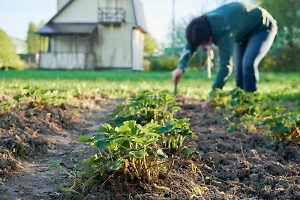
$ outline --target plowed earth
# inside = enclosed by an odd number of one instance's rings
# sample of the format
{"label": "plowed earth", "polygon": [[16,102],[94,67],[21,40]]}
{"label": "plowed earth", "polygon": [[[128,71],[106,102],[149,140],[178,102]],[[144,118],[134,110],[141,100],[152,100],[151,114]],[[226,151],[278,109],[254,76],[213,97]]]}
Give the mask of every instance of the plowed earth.
{"label": "plowed earth", "polygon": [[[197,99],[185,97],[180,97],[176,100],[183,109],[177,113],[177,118],[190,118],[190,125],[196,136],[193,141],[193,145],[197,148],[197,153],[190,157],[182,157],[175,160],[174,166],[168,175],[157,182],[164,188],[140,188],[135,185],[124,184],[118,180],[111,180],[103,184],[95,185],[84,192],[84,199],[221,199],[300,199],[300,156],[299,145],[290,143],[281,144],[276,150],[271,150],[266,147],[268,136],[264,130],[257,129],[247,133],[239,129],[231,131],[228,126],[228,122],[217,118],[226,111],[217,110],[213,107],[201,109],[201,102]],[[66,194],[60,189],[71,185],[72,179],[66,171],[70,172],[77,163],[80,170],[83,165],[82,161],[95,153],[86,143],[77,143],[77,138],[82,135],[95,133],[103,123],[107,122],[106,116],[112,112],[115,107],[121,101],[111,100],[105,95],[89,97],[81,96],[76,98],[71,102],[57,106],[40,105],[34,102],[30,103],[22,109],[15,109],[8,113],[0,115],[0,199],[7,200],[13,199],[32,200],[65,199]],[[49,169],[49,165],[58,160],[62,160],[61,167]],[[201,191],[202,195],[196,194],[194,190],[196,185]],[[193,165],[195,170],[190,170]]]}

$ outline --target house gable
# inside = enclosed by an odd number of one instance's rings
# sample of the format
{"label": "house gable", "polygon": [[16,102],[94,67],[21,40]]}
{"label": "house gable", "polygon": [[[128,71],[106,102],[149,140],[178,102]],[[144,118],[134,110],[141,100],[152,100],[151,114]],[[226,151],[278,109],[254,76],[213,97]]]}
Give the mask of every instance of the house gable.
{"label": "house gable", "polygon": [[62,9],[65,5],[71,1],[72,0],[57,0],[57,9],[58,11]]}
{"label": "house gable", "polygon": [[50,21],[50,22],[55,23],[97,23],[98,21],[97,7],[98,8],[97,0],[89,0],[87,4],[87,0],[70,0],[65,6],[65,7],[60,10],[59,11]]}
{"label": "house gable", "polygon": [[101,0],[89,0],[89,3],[86,3],[86,0],[59,0],[60,4],[59,5],[59,11],[48,23],[99,23],[99,15],[100,9],[107,8],[120,8],[125,10],[125,23],[135,24],[134,27],[138,28],[143,32],[147,32],[147,29],[144,14],[142,3],[138,0],[111,0],[107,1]]}

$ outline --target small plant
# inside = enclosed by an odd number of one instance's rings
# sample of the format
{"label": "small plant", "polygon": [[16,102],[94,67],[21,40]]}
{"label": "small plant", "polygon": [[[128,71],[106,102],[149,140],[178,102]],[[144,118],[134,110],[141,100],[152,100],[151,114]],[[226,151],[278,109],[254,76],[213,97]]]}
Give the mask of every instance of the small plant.
{"label": "small plant", "polygon": [[216,90],[216,91],[212,93],[212,105],[223,107],[227,108],[229,110],[234,114],[240,116],[246,114],[257,115],[262,109],[262,102],[264,102],[265,96],[266,95],[262,95],[255,92],[254,93],[250,92],[246,92],[240,88],[235,88],[235,89],[229,92],[223,92],[220,90]]}
{"label": "small plant", "polygon": [[[162,134],[162,135],[160,143],[167,151],[171,153],[175,153],[179,148],[183,146],[183,142],[187,136],[193,136],[194,134],[191,130],[188,123],[189,119],[185,118],[183,119],[173,119],[166,123],[166,125],[160,126],[157,133]],[[193,153],[195,150],[195,148],[191,148],[185,147],[182,150],[184,153],[189,154]]]}
{"label": "small plant", "polygon": [[230,90],[231,99],[229,105],[229,109],[235,114],[240,115],[249,114],[253,115],[260,111],[262,106],[261,105],[264,98],[264,96],[259,94],[255,92],[246,92],[243,90],[239,88],[237,88],[231,91]]}
{"label": "small plant", "polygon": [[286,108],[277,108],[275,109],[271,109],[266,111],[265,114],[270,116],[265,118],[262,124],[267,127],[269,128],[270,138],[271,136],[272,142],[267,146],[272,147],[279,143],[279,142],[288,141],[296,141],[298,144],[300,141],[300,117],[299,113],[293,112],[286,112]]}
{"label": "small plant", "polygon": [[125,121],[121,127],[112,128],[110,124],[104,124],[97,134],[96,134],[91,137],[83,136],[79,138],[79,141],[84,142],[90,142],[92,146],[97,147],[99,151],[99,154],[94,156],[85,163],[95,168],[94,175],[104,177],[115,173],[119,173],[123,174],[126,180],[138,180],[143,183],[144,178],[149,181],[156,177],[159,170],[159,161],[163,162],[163,159],[168,157],[156,143],[159,139],[160,136],[157,131],[160,126],[155,123],[148,123],[144,127],[132,120],[130,121]]}
{"label": "small plant", "polygon": [[142,186],[144,182],[153,183],[157,178],[159,173],[163,173],[164,171],[168,171],[168,166],[164,164],[169,161],[169,157],[167,153],[178,153],[178,149],[187,154],[193,153],[195,149],[186,147],[183,143],[184,138],[193,134],[188,126],[186,119],[182,120],[177,120],[173,119],[166,124],[166,126],[162,126],[153,121],[143,126],[137,123],[133,120],[124,122],[122,126],[114,128],[109,124],[104,124],[97,134],[90,137],[86,136],[83,136],[78,139],[81,142],[90,142],[92,146],[98,148],[99,153],[86,161],[86,164],[94,169],[92,172],[91,177],[97,177],[106,178],[118,176],[123,176],[126,182],[127,181],[135,182],[137,180]]}
{"label": "small plant", "polygon": [[230,100],[230,94],[227,92],[225,92],[219,89],[216,89],[216,91],[213,91],[211,94],[211,99],[212,97],[211,103],[212,105],[220,107],[224,107],[223,108],[227,106]]}
{"label": "small plant", "polygon": [[238,126],[238,122],[231,120],[232,116],[233,115],[229,114],[231,115],[223,114],[222,115],[217,117],[217,119],[219,119],[226,120],[229,124],[229,129],[231,132],[235,131]]}
{"label": "small plant", "polygon": [[158,94],[153,94],[148,91],[144,91],[136,97],[130,100],[129,104],[122,106],[117,106],[117,110],[108,117],[115,120],[116,125],[121,125],[125,121],[131,120],[135,120],[139,124],[144,125],[153,120],[161,124],[165,124],[166,121],[174,117],[174,115],[180,108],[179,106],[175,106],[176,102],[174,95],[171,94],[166,91],[159,92]]}
{"label": "small plant", "polygon": [[66,198],[67,199],[71,199],[72,193],[78,195],[82,198],[82,194],[81,194],[75,190],[79,189],[78,188],[79,183],[78,178],[78,164],[74,164],[73,169],[73,170],[69,172],[64,166],[64,163],[63,164],[61,160],[58,160],[53,162],[47,167],[50,169],[54,168],[55,167],[60,167],[64,172],[66,174],[73,179],[72,184],[70,187],[64,188],[66,187],[61,188],[61,191],[67,193]]}

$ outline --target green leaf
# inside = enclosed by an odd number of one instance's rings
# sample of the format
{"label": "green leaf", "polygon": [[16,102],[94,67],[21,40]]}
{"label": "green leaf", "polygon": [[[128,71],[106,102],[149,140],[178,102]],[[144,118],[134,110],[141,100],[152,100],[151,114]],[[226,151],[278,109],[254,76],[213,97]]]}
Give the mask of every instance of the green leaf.
{"label": "green leaf", "polygon": [[124,164],[124,159],[122,158],[120,159],[117,160],[117,161],[110,163],[107,167],[112,170],[119,170],[122,166],[123,162]]}
{"label": "green leaf", "polygon": [[280,107],[276,107],[278,108],[266,110],[264,113],[265,115],[269,115],[278,114],[286,110],[287,109]]}
{"label": "green leaf", "polygon": [[115,143],[120,144],[125,143],[123,142],[127,141],[127,139],[123,137],[119,137],[121,138],[117,138],[113,140]]}
{"label": "green leaf", "polygon": [[54,167],[56,167],[60,165],[62,161],[60,160],[56,160],[58,161],[55,161],[50,164],[48,168],[50,169]]}
{"label": "green leaf", "polygon": [[124,117],[119,117],[115,119],[115,120],[116,125],[121,125],[125,122],[123,121],[126,121]]}
{"label": "green leaf", "polygon": [[143,144],[148,141],[145,141],[146,138],[137,138],[135,137],[131,139],[132,141],[138,143]]}
{"label": "green leaf", "polygon": [[191,131],[192,130],[186,129],[182,130],[184,131],[179,132],[180,135],[185,136],[190,136],[195,134]]}
{"label": "green leaf", "polygon": [[98,139],[96,143],[96,145],[98,148],[102,148],[106,146],[111,142],[109,141],[116,139],[114,138],[100,138],[102,139]]}
{"label": "green leaf", "polygon": [[145,152],[142,150],[138,151],[134,151],[128,152],[133,155],[137,158],[143,158],[145,156]]}
{"label": "green leaf", "polygon": [[126,132],[124,133],[128,132],[131,132],[131,130],[128,123],[130,121],[126,121],[125,120],[124,125],[120,126],[121,127],[116,128],[117,132]]}
{"label": "green leaf", "polygon": [[128,141],[124,141],[119,148],[120,152],[128,152],[130,149],[130,142]]}
{"label": "green leaf", "polygon": [[97,165],[105,161],[107,159],[104,157],[99,157],[98,159],[97,155],[95,155],[90,158],[91,159],[84,160],[84,163],[91,166]]}
{"label": "green leaf", "polygon": [[157,138],[153,138],[151,139],[145,140],[147,141],[142,144],[147,145],[157,141],[159,139]]}
{"label": "green leaf", "polygon": [[187,118],[181,118],[183,119],[179,119],[177,122],[178,125],[183,126],[189,122],[189,119]]}
{"label": "green leaf", "polygon": [[103,124],[102,127],[97,131],[100,133],[116,133],[116,131],[110,126],[112,125],[105,123],[107,124]]}
{"label": "green leaf", "polygon": [[174,124],[173,126],[174,120],[170,120],[165,126],[160,126],[158,130],[158,133],[166,133],[172,131],[174,128]]}
{"label": "green leaf", "polygon": [[300,120],[297,120],[296,123],[296,127],[299,128],[300,128]]}
{"label": "green leaf", "polygon": [[288,127],[286,126],[281,122],[278,122],[274,125],[276,126],[271,127],[270,130],[271,131],[278,134],[283,133],[289,133],[290,131]]}
{"label": "green leaf", "polygon": [[296,121],[300,119],[300,115],[293,115],[292,118],[292,120]]}
{"label": "green leaf", "polygon": [[185,148],[181,151],[185,154],[189,155],[195,152],[196,152],[196,148],[194,147],[187,147]]}
{"label": "green leaf", "polygon": [[130,148],[130,142],[126,140],[127,141],[125,141],[120,145],[125,148]]}
{"label": "green leaf", "polygon": [[78,142],[92,142],[95,140],[90,137],[85,135],[84,136],[80,136],[78,139]]}

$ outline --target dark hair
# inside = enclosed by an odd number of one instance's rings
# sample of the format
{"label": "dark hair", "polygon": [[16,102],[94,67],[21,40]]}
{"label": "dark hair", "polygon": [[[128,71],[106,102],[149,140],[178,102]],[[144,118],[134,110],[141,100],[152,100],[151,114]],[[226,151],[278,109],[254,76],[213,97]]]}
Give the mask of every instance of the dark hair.
{"label": "dark hair", "polygon": [[205,43],[209,42],[210,34],[210,26],[206,16],[204,15],[203,15],[192,20],[188,25],[186,29],[186,38],[190,46],[195,47],[197,47],[202,44]]}

